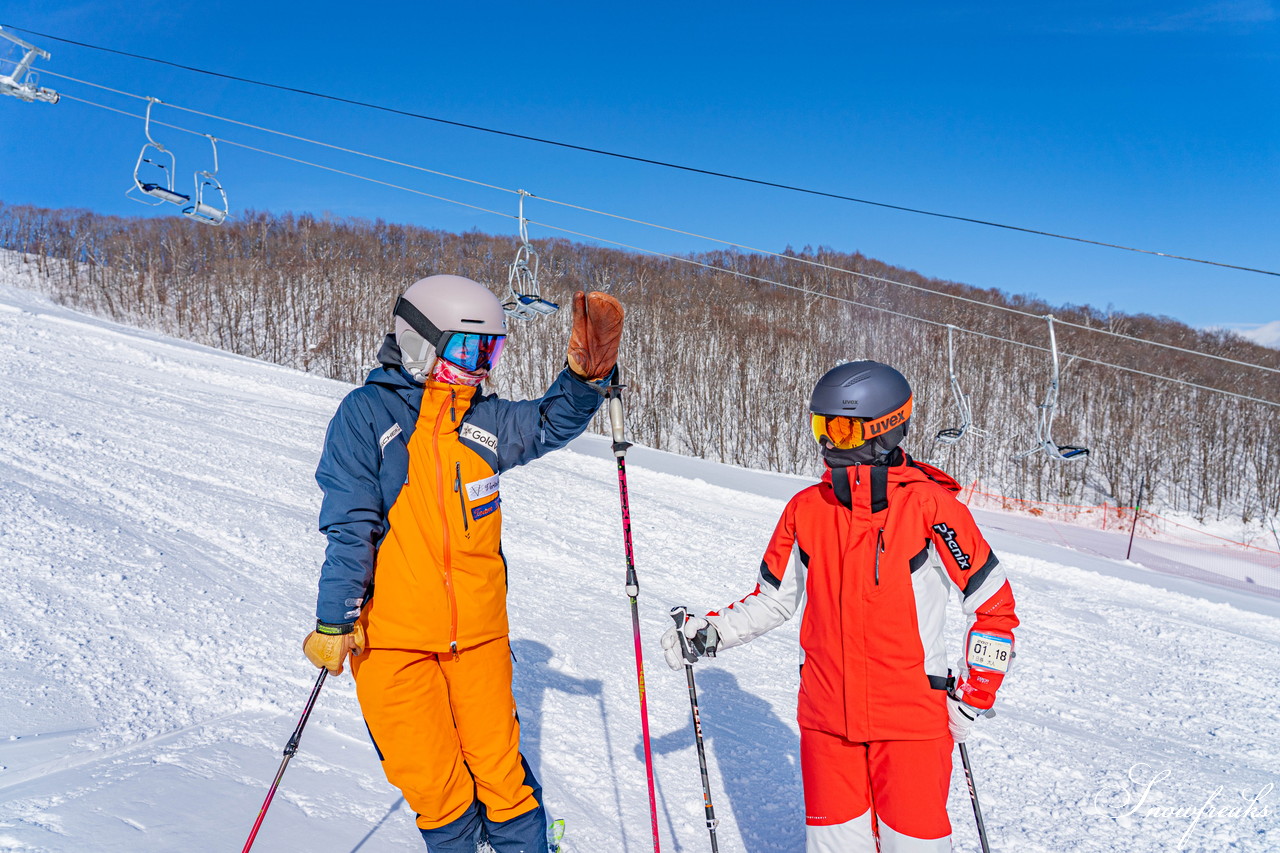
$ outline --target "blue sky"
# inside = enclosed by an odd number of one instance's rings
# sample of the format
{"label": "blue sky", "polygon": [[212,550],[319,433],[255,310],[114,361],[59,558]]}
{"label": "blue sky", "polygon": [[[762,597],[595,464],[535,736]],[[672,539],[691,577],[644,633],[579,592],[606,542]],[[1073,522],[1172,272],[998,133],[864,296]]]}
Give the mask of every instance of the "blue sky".
{"label": "blue sky", "polygon": [[[238,75],[500,129],[869,199],[1265,269],[1280,271],[1280,2],[1048,3],[791,4],[729,3],[384,3],[356,16],[350,3],[53,3],[33,0],[0,13],[1,23]],[[436,124],[203,76],[26,35],[54,55],[39,68],[514,189],[774,250],[816,244],[859,252],[933,276],[1070,303],[1173,316],[1198,326],[1280,321],[1280,279],[735,183]],[[134,215],[160,215],[124,198],[142,139],[142,122],[66,100],[54,105],[0,102],[0,201]],[[221,174],[234,210],[312,211],[514,235],[513,221],[223,145]],[[157,119],[512,214],[515,196],[339,154],[157,107]],[[529,218],[653,250],[682,252],[714,248],[705,242],[530,201]],[[177,154],[180,188],[209,160],[208,143],[198,137],[156,131]],[[45,75],[42,85],[139,114],[142,102]],[[533,237],[556,233],[535,224]]]}

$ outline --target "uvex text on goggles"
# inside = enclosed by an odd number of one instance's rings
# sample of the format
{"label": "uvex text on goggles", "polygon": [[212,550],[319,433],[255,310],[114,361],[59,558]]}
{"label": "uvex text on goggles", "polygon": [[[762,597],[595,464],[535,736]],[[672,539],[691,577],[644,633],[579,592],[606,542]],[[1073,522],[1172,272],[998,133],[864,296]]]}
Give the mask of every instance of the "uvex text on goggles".
{"label": "uvex text on goggles", "polygon": [[437,356],[446,360],[467,371],[490,370],[497,363],[505,342],[505,335],[482,334],[440,329],[411,303],[402,297],[397,301],[394,313],[405,321],[429,343],[435,348]]}
{"label": "uvex text on goggles", "polygon": [[811,428],[815,439],[820,444],[826,444],[837,449],[846,450],[859,447],[901,425],[911,416],[913,398],[909,397],[901,407],[885,415],[875,418],[864,418],[842,415],[828,415],[817,413],[811,413]]}

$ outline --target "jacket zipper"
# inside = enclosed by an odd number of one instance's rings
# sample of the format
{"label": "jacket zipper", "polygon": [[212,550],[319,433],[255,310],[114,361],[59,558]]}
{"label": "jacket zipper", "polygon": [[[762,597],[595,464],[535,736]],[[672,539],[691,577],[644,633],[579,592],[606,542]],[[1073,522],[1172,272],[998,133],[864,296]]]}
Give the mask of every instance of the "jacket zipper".
{"label": "jacket zipper", "polygon": [[[452,582],[451,559],[451,546],[447,516],[444,510],[445,502],[443,480],[443,472],[440,455],[439,437],[444,415],[443,407],[437,417],[433,437],[433,453],[436,471],[436,480],[438,504],[441,511],[441,519],[444,567],[443,575],[450,607],[450,651],[456,660],[458,654],[457,644],[458,612],[455,590]],[[450,393],[456,396],[456,392]]]}
{"label": "jacket zipper", "polygon": [[879,576],[880,556],[884,551],[884,528],[880,528],[877,533],[877,538],[874,565],[874,574],[875,584],[879,586]]}
{"label": "jacket zipper", "polygon": [[468,513],[465,498],[462,492],[461,483],[460,461],[455,461],[455,470],[454,491],[458,493],[460,503],[462,511],[462,517],[464,525],[464,531],[469,531]]}

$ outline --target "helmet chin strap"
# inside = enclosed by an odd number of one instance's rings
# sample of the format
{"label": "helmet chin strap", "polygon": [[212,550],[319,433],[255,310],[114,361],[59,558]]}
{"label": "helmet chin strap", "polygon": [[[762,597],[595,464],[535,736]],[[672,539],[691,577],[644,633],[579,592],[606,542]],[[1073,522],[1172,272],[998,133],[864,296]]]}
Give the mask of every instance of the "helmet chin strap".
{"label": "helmet chin strap", "polygon": [[417,362],[403,361],[402,365],[415,381],[421,382],[425,382],[429,376],[434,366],[436,359],[432,359],[424,362]]}

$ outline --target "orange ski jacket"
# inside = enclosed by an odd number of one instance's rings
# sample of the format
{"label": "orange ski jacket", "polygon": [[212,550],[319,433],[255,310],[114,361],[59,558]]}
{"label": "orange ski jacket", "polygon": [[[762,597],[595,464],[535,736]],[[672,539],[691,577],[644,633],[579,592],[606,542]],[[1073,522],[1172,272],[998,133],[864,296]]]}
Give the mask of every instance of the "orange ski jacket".
{"label": "orange ski jacket", "polygon": [[1006,574],[965,506],[954,498],[960,487],[944,473],[896,451],[889,466],[854,466],[827,470],[821,482],[798,493],[787,504],[764,555],[756,588],[741,600],[707,616],[721,634],[721,649],[744,643],[787,620],[804,606],[799,639],[803,652],[798,713],[799,725],[855,741],[931,739],[948,735],[945,699],[950,680],[944,643],[945,609],[950,589],[958,589],[971,629],[1011,632],[1018,623]]}
{"label": "orange ski jacket", "polygon": [[317,621],[336,626],[364,621],[368,647],[449,653],[508,635],[506,565],[501,549],[500,473],[563,446],[583,432],[603,398],[595,386],[564,370],[540,400],[512,402],[466,386],[415,382],[398,366],[398,353],[389,342],[380,356],[385,364],[343,400],[330,425],[316,478],[325,492],[319,523],[329,542],[321,572],[317,605]]}

